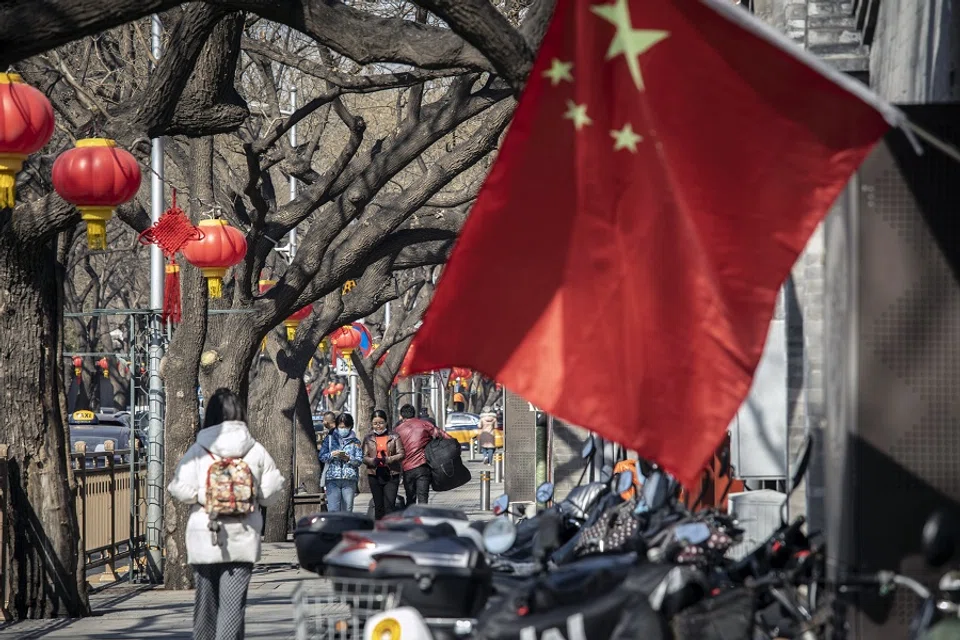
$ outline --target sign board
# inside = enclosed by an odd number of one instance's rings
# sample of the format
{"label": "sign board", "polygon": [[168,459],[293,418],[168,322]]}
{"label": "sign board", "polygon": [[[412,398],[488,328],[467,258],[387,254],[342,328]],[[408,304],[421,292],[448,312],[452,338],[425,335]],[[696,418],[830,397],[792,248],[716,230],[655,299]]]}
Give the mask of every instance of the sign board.
{"label": "sign board", "polygon": [[336,361],[336,365],[335,370],[336,374],[340,376],[347,376],[352,373],[352,369],[344,358],[338,357]]}

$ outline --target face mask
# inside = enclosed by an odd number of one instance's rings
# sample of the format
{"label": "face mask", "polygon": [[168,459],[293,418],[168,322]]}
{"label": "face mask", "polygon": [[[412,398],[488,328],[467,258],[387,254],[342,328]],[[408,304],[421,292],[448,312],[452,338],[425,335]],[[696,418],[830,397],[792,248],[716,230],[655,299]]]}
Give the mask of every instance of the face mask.
{"label": "face mask", "polygon": [[337,431],[338,435],[342,438],[344,438],[350,435],[351,431],[349,428],[338,428]]}
{"label": "face mask", "polygon": [[385,434],[387,430],[385,426],[375,426],[377,427],[373,427],[373,432],[376,434],[380,435]]}

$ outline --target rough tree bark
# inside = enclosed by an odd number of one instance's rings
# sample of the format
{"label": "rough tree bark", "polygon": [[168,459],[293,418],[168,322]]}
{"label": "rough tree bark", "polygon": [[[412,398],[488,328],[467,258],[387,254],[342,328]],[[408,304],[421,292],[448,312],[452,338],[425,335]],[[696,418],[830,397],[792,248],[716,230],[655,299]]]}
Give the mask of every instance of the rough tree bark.
{"label": "rough tree bark", "polygon": [[0,335],[0,378],[5,386],[0,396],[0,443],[8,445],[9,497],[4,525],[6,538],[12,542],[9,565],[13,615],[18,619],[87,615],[88,607],[78,527],[72,496],[73,477],[68,463],[63,400],[60,328],[62,324],[62,264],[57,261],[55,237],[40,240],[19,234],[9,210],[0,210]]}
{"label": "rough tree bark", "polygon": [[[200,357],[207,334],[207,289],[204,278],[198,269],[181,264],[181,286],[182,322],[178,325],[165,358],[162,371],[166,394],[165,452],[165,483],[169,484],[176,466],[194,440],[199,427],[199,402],[196,385],[199,377]],[[193,574],[186,562],[185,531],[190,508],[175,502],[167,495],[164,514],[165,538],[164,585],[167,590],[188,589],[193,587]],[[212,202],[213,137],[197,138],[191,142],[191,159],[193,167],[190,210],[193,222],[197,223],[200,201]]]}

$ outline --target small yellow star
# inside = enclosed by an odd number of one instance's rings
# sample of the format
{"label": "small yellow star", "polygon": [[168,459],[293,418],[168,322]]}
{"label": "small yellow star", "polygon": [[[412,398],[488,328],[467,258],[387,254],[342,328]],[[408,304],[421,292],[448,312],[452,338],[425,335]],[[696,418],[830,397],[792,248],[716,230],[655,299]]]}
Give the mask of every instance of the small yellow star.
{"label": "small yellow star", "polygon": [[551,67],[546,71],[544,71],[542,75],[550,80],[552,86],[556,86],[563,81],[573,82],[573,77],[571,71],[573,66],[573,62],[565,62],[555,58],[551,62]]}
{"label": "small yellow star", "polygon": [[615,0],[614,3],[591,7],[591,12],[615,26],[616,32],[605,58],[609,61],[618,55],[624,55],[631,75],[638,90],[643,91],[644,85],[639,62],[639,56],[670,35],[668,31],[633,28],[629,9],[629,0]]}
{"label": "small yellow star", "polygon": [[614,139],[614,151],[627,149],[632,153],[636,153],[637,149],[637,143],[643,141],[643,136],[635,133],[630,123],[627,123],[621,130],[611,130],[610,134]]}
{"label": "small yellow star", "polygon": [[587,104],[576,104],[571,100],[567,100],[567,110],[563,117],[573,121],[576,130],[581,130],[584,126],[591,125],[593,121],[587,114]]}

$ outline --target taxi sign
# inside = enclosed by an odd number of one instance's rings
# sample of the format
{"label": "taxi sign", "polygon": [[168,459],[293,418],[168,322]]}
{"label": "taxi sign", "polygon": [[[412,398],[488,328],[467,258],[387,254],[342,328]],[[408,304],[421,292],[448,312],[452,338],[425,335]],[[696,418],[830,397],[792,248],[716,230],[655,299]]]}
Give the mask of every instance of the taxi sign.
{"label": "taxi sign", "polygon": [[72,416],[75,422],[93,422],[97,419],[95,413],[89,410],[79,410],[74,412]]}

